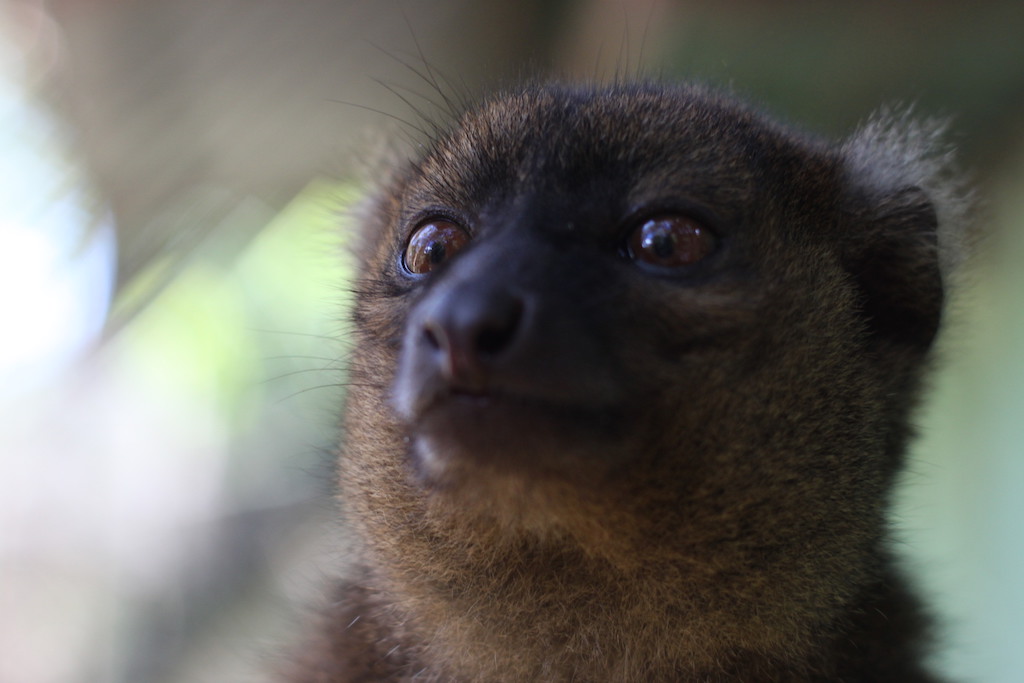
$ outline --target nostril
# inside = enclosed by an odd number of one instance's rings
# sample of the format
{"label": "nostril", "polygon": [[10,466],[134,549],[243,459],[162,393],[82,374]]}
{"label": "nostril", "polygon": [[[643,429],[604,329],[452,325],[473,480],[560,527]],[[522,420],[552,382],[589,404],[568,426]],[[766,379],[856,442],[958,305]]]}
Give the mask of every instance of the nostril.
{"label": "nostril", "polygon": [[509,298],[502,302],[501,307],[491,311],[492,315],[482,321],[475,339],[475,347],[478,352],[488,356],[494,356],[499,354],[508,346],[516,336],[523,313],[523,303],[517,299]]}
{"label": "nostril", "polygon": [[423,335],[428,345],[435,350],[441,349],[442,345],[441,341],[438,337],[438,335],[435,331],[436,323],[429,322],[424,326]]}

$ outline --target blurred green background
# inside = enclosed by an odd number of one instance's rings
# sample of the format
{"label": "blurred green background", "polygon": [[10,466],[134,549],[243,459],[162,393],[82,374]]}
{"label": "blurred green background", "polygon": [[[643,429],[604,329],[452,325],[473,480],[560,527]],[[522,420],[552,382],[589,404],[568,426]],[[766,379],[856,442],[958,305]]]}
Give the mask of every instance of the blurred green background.
{"label": "blurred green background", "polygon": [[824,134],[845,135],[882,103],[913,102],[921,113],[953,116],[952,136],[982,200],[983,241],[962,274],[940,346],[937,377],[919,419],[922,434],[897,499],[898,546],[943,620],[935,666],[954,680],[1000,683],[1024,682],[1024,223],[1024,2],[878,2],[602,0],[525,1],[413,0],[209,0],[197,4],[130,0],[0,0],[0,680],[6,683],[263,681],[321,584],[343,561],[332,542],[331,463],[345,378],[346,234],[351,212],[389,154],[418,144],[409,122],[438,112],[432,79],[465,99],[533,74],[597,80],[632,73],[706,80],[732,88],[782,117]]}

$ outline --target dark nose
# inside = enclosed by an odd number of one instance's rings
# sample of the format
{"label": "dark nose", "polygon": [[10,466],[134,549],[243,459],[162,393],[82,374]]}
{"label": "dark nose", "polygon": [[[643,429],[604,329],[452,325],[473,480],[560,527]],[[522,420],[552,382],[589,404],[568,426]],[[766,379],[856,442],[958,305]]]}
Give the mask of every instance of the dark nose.
{"label": "dark nose", "polygon": [[504,289],[481,287],[468,284],[446,292],[431,304],[421,323],[421,341],[436,362],[441,375],[453,388],[471,391],[485,390],[492,373],[514,346],[521,334],[525,306],[522,298]]}

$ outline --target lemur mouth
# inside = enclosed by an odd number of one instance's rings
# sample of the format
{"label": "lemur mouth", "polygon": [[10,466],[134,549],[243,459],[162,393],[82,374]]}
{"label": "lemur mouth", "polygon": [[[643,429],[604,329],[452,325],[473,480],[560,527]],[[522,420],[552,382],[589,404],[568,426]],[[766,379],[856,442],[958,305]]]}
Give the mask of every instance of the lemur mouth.
{"label": "lemur mouth", "polygon": [[613,442],[615,435],[609,425],[621,425],[617,411],[492,390],[447,388],[434,394],[407,423],[415,455],[436,469],[476,464],[501,469],[527,470],[557,468],[559,462],[587,457],[600,449],[595,442]]}
{"label": "lemur mouth", "polygon": [[559,382],[528,372],[486,375],[469,382],[438,371],[434,367],[412,364],[412,371],[402,373],[393,387],[392,404],[401,420],[415,430],[436,422],[445,422],[444,428],[456,433],[481,429],[494,429],[500,434],[511,429],[536,429],[536,424],[552,428],[559,423],[591,422],[605,415],[617,404],[616,397],[607,392],[586,391],[567,382]]}
{"label": "lemur mouth", "polygon": [[430,430],[434,424],[456,434],[478,432],[489,435],[495,439],[512,436],[509,432],[520,429],[535,431],[542,428],[551,429],[562,422],[568,426],[576,422],[589,421],[597,417],[597,410],[539,397],[488,388],[472,389],[450,387],[437,392],[422,404],[411,422],[415,430]]}

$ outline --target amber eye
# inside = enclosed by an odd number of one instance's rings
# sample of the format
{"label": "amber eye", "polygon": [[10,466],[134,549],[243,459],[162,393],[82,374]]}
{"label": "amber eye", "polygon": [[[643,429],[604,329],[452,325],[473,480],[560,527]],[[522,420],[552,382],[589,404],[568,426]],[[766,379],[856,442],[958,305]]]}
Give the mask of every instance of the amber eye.
{"label": "amber eye", "polygon": [[655,217],[644,222],[630,235],[628,246],[630,255],[634,260],[659,267],[672,268],[687,266],[698,262],[710,254],[715,245],[715,239],[710,230],[692,218],[680,215],[669,215]]}
{"label": "amber eye", "polygon": [[466,230],[457,224],[443,219],[433,219],[423,223],[412,233],[404,254],[403,261],[405,268],[413,274],[425,274],[453,256],[470,242],[470,237]]}

